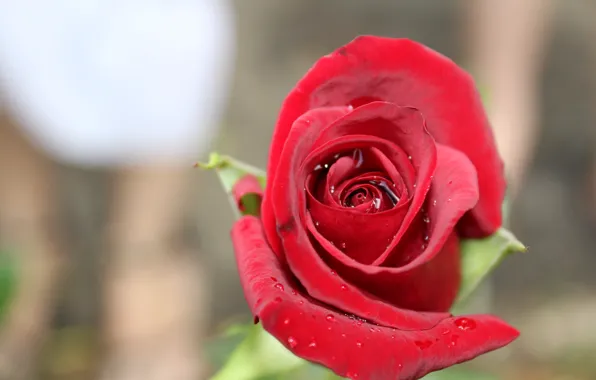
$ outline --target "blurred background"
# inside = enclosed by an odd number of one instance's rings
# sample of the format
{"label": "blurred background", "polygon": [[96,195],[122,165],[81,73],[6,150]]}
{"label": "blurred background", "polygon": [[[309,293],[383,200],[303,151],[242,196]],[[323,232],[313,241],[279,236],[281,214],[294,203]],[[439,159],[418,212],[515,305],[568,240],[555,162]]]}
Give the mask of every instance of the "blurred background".
{"label": "blurred background", "polygon": [[[362,33],[415,39],[448,56],[473,73],[484,95],[511,182],[510,227],[529,248],[529,253],[508,258],[479,295],[475,311],[491,310],[522,330],[522,337],[509,347],[465,365],[509,380],[596,379],[596,276],[596,61],[596,3],[592,0],[400,0],[284,0],[73,1],[0,1],[0,284],[1,325],[0,332],[0,380],[40,379],[177,380],[208,378],[219,362],[206,347],[227,325],[250,318],[239,283],[228,233],[234,218],[215,175],[192,169],[192,164],[214,149],[264,168],[269,140],[282,99],[315,60]],[[14,293],[7,304],[1,301]]]}

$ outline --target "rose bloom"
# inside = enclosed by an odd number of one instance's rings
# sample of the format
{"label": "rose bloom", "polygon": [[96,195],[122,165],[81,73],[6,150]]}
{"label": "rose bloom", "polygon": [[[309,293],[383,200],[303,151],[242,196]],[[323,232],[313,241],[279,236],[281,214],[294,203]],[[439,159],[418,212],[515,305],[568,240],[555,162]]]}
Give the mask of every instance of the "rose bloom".
{"label": "rose bloom", "polygon": [[411,40],[362,36],[317,61],[285,99],[272,139],[267,170],[267,181],[260,217],[243,216],[231,231],[244,293],[256,320],[297,356],[330,368],[339,375],[353,379],[418,379],[426,374],[472,358],[508,344],[518,336],[517,331],[492,315],[453,317],[449,312],[460,286],[460,239],[486,237],[501,227],[501,209],[505,188],[502,165],[481,100],[471,77],[449,59]]}

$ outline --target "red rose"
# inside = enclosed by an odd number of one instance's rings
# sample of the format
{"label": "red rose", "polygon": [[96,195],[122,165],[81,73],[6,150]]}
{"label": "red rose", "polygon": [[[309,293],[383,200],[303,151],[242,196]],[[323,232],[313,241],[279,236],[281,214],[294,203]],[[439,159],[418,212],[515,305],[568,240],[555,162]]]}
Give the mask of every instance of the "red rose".
{"label": "red rose", "polygon": [[248,303],[264,328],[298,356],[330,368],[338,374],[354,379],[417,379],[430,372],[458,363],[510,343],[519,333],[495,317],[483,315],[456,318],[448,313],[458,291],[460,280],[459,243],[460,237],[481,237],[494,233],[501,224],[501,206],[505,187],[501,163],[484,110],[471,77],[449,59],[410,40],[372,37],[361,37],[319,60],[286,98],[274,133],[269,159],[267,183],[260,218],[245,216],[233,228],[232,234],[240,275]]}

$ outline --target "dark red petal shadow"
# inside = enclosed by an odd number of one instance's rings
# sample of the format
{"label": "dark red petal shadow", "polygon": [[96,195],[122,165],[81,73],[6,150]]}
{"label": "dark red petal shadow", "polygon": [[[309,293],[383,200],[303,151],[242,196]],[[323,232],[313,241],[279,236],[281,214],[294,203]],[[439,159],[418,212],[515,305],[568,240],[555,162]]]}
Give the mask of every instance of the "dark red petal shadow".
{"label": "dark red petal shadow", "polygon": [[261,222],[256,217],[246,216],[235,223],[232,234],[238,269],[247,302],[254,315],[262,322],[263,327],[297,356],[326,366],[341,376],[362,380],[417,380],[426,374],[473,358],[479,355],[506,345],[515,339],[520,333],[494,316],[485,315],[447,318],[431,329],[422,331],[403,331],[371,324],[336,312],[316,303],[305,297],[295,287],[266,241]]}
{"label": "dark red petal shadow", "polygon": [[[271,202],[277,224],[277,230],[282,242],[284,255],[290,269],[313,298],[342,310],[347,313],[354,314],[382,325],[408,330],[432,327],[450,314],[446,313],[420,313],[407,310],[396,312],[395,308],[375,298],[336,275],[323,261],[310,241],[305,227],[300,220],[300,215],[306,208],[305,190],[306,172],[300,169],[315,140],[326,133],[330,129],[338,129],[345,125],[351,126],[353,121],[363,121],[362,114],[379,119],[385,116],[401,119],[403,115],[396,111],[401,109],[388,103],[372,103],[357,109],[339,119],[322,132],[310,126],[325,109],[311,110],[297,120],[286,142],[287,154],[283,155],[277,174],[274,178],[271,196]],[[428,152],[425,166],[434,169],[436,157]],[[370,114],[368,107],[376,108],[380,113]],[[380,112],[383,108],[388,114]],[[436,153],[432,144],[432,152]]]}
{"label": "dark red petal shadow", "polygon": [[[459,223],[464,236],[473,237],[487,236],[501,226],[501,206],[505,191],[505,183],[502,162],[498,154],[490,126],[472,77],[446,57],[418,43],[405,39],[396,39],[368,36],[362,36],[319,60],[296,85],[284,102],[275,128],[269,156],[268,171],[269,177],[276,172],[285,141],[295,120],[309,109],[321,107],[353,104],[355,106],[375,100],[383,100],[420,109],[426,120],[428,129],[437,142],[450,146],[465,153],[477,169],[480,192],[480,200],[474,209]],[[271,192],[271,184],[267,184],[267,192]]]}

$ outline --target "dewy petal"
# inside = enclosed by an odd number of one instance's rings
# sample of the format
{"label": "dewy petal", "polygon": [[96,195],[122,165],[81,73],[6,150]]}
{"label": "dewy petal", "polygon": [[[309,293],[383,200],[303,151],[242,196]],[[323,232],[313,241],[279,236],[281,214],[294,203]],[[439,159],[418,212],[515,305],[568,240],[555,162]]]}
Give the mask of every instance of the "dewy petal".
{"label": "dewy petal", "polygon": [[[475,205],[478,199],[478,188],[474,166],[464,154],[451,148],[437,144],[438,159],[432,186],[427,198],[428,223],[419,219],[411,227],[420,228],[420,224],[428,226],[428,239],[425,250],[419,245],[421,241],[411,236],[407,235],[392,253],[396,258],[389,256],[389,260],[398,260],[401,255],[408,254],[410,249],[422,251],[420,255],[406,265],[397,268],[389,267],[396,264],[392,261],[386,262],[384,267],[362,265],[346,256],[340,256],[329,254],[324,258],[341,276],[358,287],[396,306],[407,309],[440,311],[449,309],[456,295],[460,280],[458,246],[454,228],[461,216]],[[418,230],[409,230],[408,234],[418,234]],[[420,219],[427,217],[419,215]]]}
{"label": "dewy petal", "polygon": [[[346,189],[344,185],[357,181],[358,176],[378,176],[370,180],[385,181],[388,187],[391,182],[399,193],[400,200],[397,204],[402,204],[411,199],[411,195],[415,192],[417,184],[417,173],[404,151],[396,145],[390,141],[381,139],[375,136],[363,135],[347,135],[331,141],[310,152],[303,166],[308,166],[305,170],[311,170],[311,166],[317,165],[327,157],[337,151],[344,151],[352,149],[357,149],[361,146],[366,146],[368,161],[364,170],[357,170],[347,173],[351,178],[346,180],[347,175],[338,177],[334,171],[336,164],[331,165],[328,175],[322,178],[315,172],[309,175],[307,190],[311,191],[315,198],[328,205],[339,204],[340,195]],[[334,194],[336,199],[332,199],[330,192],[331,186],[334,186]],[[329,190],[329,192],[323,192],[319,190]]]}
{"label": "dewy petal", "polygon": [[[275,176],[275,170],[270,170],[272,165],[268,164],[266,189],[262,203],[261,212],[261,216],[267,238],[273,249],[279,257],[283,259],[283,252],[280,239],[276,230],[277,223],[274,215],[270,197]],[[316,113],[317,118],[304,118],[302,121],[315,130],[321,130],[333,122],[351,111],[353,108],[344,106],[345,107],[328,107]],[[282,147],[286,143],[287,134],[281,142],[276,141],[274,135],[272,146],[281,143]],[[269,155],[269,164],[272,160],[277,162],[277,159]]]}
{"label": "dewy petal", "polygon": [[[384,139],[393,143],[403,149],[409,156],[410,161],[416,172],[415,190],[407,212],[398,231],[384,253],[379,256],[372,264],[379,265],[383,262],[401,239],[420,209],[423,203],[431,182],[436,163],[436,150],[434,141],[425,128],[425,122],[418,110],[408,107],[401,107],[385,102],[372,102],[358,108],[323,130],[318,137],[312,149],[321,148],[334,142],[332,141],[353,136],[355,141],[362,140],[361,135],[369,135],[377,139]],[[397,164],[399,160],[394,159],[391,161]]]}
{"label": "dewy petal", "polygon": [[[404,329],[430,328],[446,317],[448,313],[421,313],[405,310],[397,312],[394,308],[347,282],[333,272],[320,257],[310,241],[305,227],[300,220],[300,213],[306,210],[306,199],[305,192],[306,172],[300,169],[315,140],[321,135],[320,131],[310,127],[320,113],[324,113],[325,109],[315,109],[298,118],[286,142],[288,153],[283,155],[274,180],[271,195],[271,201],[277,226],[278,235],[281,239],[286,260],[290,269],[312,297],[347,313],[357,315],[381,325]],[[333,123],[329,128],[333,128],[337,123],[348,123],[352,120],[360,120],[358,109]]]}
{"label": "dewy petal", "polygon": [[264,328],[297,356],[328,367],[340,376],[361,380],[416,380],[431,372],[457,364],[506,345],[515,339],[519,334],[516,330],[495,317],[487,315],[475,315],[463,317],[454,317],[445,319],[431,329],[410,331],[403,331],[375,325],[334,311],[303,296],[265,240],[261,222],[255,217],[245,216],[234,224],[232,234],[238,270],[248,305],[253,313],[261,322]]}
{"label": "dewy petal", "polygon": [[[396,207],[374,214],[365,213],[357,208],[343,208],[331,207],[319,201],[309,192],[307,186],[307,199],[308,211],[316,224],[308,229],[314,228],[322,233],[324,237],[317,234],[312,234],[323,248],[330,252],[344,256],[337,249],[341,250],[351,257],[362,263],[369,264],[376,260],[393,240],[400,228],[409,209],[410,200],[402,198]],[[353,135],[354,136],[344,136],[330,142],[311,152],[307,158],[303,170],[314,164],[324,152],[342,150],[354,143],[362,143],[381,152],[392,161],[398,160],[400,156],[394,157],[397,151],[393,149],[395,145],[386,140],[381,140],[377,137]],[[404,167],[402,171],[406,180],[413,186],[416,180],[414,171],[406,157],[406,163],[410,168]],[[307,223],[309,219],[305,217],[307,210],[302,210],[300,214],[301,223]],[[331,250],[326,248],[331,247],[330,240],[338,247]]]}
{"label": "dewy petal", "polygon": [[459,226],[465,236],[476,237],[491,235],[501,224],[501,205],[504,197],[505,183],[502,162],[498,154],[490,126],[472,77],[446,57],[420,44],[409,40],[367,36],[362,36],[319,60],[296,85],[284,102],[275,128],[269,156],[268,173],[275,173],[283,147],[293,123],[298,117],[310,109],[327,106],[352,105],[357,106],[375,99],[418,108],[425,117],[428,129],[437,142],[450,146],[466,154],[477,170],[481,198],[475,208],[462,219]]}

